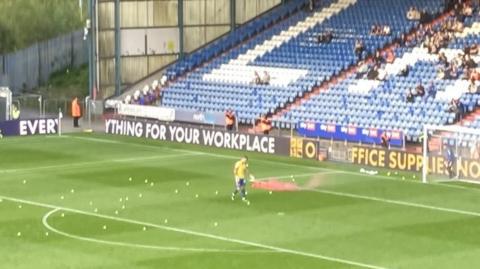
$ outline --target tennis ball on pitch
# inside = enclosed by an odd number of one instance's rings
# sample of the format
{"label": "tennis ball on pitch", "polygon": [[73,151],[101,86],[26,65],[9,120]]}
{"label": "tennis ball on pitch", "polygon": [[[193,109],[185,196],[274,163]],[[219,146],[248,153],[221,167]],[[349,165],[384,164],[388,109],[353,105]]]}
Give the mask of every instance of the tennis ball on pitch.
{"label": "tennis ball on pitch", "polygon": [[185,184],[187,185],[185,186],[189,186],[190,184],[190,182],[188,180]]}
{"label": "tennis ball on pitch", "polygon": [[97,213],[98,211],[97,207],[96,209],[95,207],[94,212]]}
{"label": "tennis ball on pitch", "polygon": [[217,189],[215,192],[215,195],[219,195],[217,194],[219,193]]}
{"label": "tennis ball on pitch", "polygon": [[122,202],[123,200],[123,198],[119,198],[119,202]]}
{"label": "tennis ball on pitch", "polygon": [[45,232],[45,236],[49,236],[49,233],[47,232]]}
{"label": "tennis ball on pitch", "polygon": [[168,223],[168,219],[165,219],[164,222],[166,225]]}
{"label": "tennis ball on pitch", "polygon": [[129,197],[127,195],[125,198],[125,201],[128,201],[129,199]]}
{"label": "tennis ball on pitch", "polygon": [[28,182],[25,180],[24,179],[22,183],[25,184]]}
{"label": "tennis ball on pitch", "polygon": [[22,205],[18,205],[18,208],[21,209],[22,209]]}
{"label": "tennis ball on pitch", "polygon": [[174,193],[177,194],[178,194],[179,191],[177,190],[179,189],[175,189]]}
{"label": "tennis ball on pitch", "polygon": [[115,215],[117,215],[119,214],[118,210],[115,210],[114,214],[115,212]]}
{"label": "tennis ball on pitch", "polygon": [[250,206],[250,201],[248,201],[246,202],[247,206]]}
{"label": "tennis ball on pitch", "polygon": [[69,191],[73,194],[75,191],[76,190],[72,189]]}
{"label": "tennis ball on pitch", "polygon": [[154,186],[154,182],[151,182],[150,185],[152,188]]}
{"label": "tennis ball on pitch", "polygon": [[61,198],[59,199],[64,200],[65,197],[63,195],[59,197]]}
{"label": "tennis ball on pitch", "polygon": [[3,202],[3,199],[0,198],[0,203]]}
{"label": "tennis ball on pitch", "polygon": [[142,192],[141,194],[140,192],[138,195],[139,198],[142,198],[143,196]]}
{"label": "tennis ball on pitch", "polygon": [[148,179],[145,179],[145,183],[147,184],[148,183]]}
{"label": "tennis ball on pitch", "polygon": [[107,229],[107,226],[105,225],[103,225],[102,229],[105,230]]}
{"label": "tennis ball on pitch", "polygon": [[417,178],[416,177],[416,175],[413,175],[413,179]]}
{"label": "tennis ball on pitch", "polygon": [[396,171],[393,173],[396,175],[398,175],[398,172]]}
{"label": "tennis ball on pitch", "polygon": [[406,177],[402,176],[402,180],[405,180],[405,178]]}
{"label": "tennis ball on pitch", "polygon": [[61,213],[61,216],[62,218],[66,216],[65,215],[64,213]]}
{"label": "tennis ball on pitch", "polygon": [[218,226],[218,223],[216,222],[215,221],[213,225],[216,227]]}
{"label": "tennis ball on pitch", "polygon": [[23,234],[21,232],[17,232],[17,237],[19,237]]}
{"label": "tennis ball on pitch", "polygon": [[93,202],[91,201],[89,201],[89,205],[92,206],[93,204]]}
{"label": "tennis ball on pitch", "polygon": [[148,229],[144,226],[142,230],[145,231]]}
{"label": "tennis ball on pitch", "polygon": [[387,176],[390,176],[391,174],[391,172],[387,172]]}
{"label": "tennis ball on pitch", "polygon": [[199,198],[199,195],[197,194],[195,194],[195,198]]}
{"label": "tennis ball on pitch", "polygon": [[129,179],[130,183],[132,181],[132,177],[129,177],[128,181]]}
{"label": "tennis ball on pitch", "polygon": [[269,191],[270,196],[273,192],[271,191]]}
{"label": "tennis ball on pitch", "polygon": [[124,210],[126,208],[125,205],[122,205],[122,208],[120,209]]}

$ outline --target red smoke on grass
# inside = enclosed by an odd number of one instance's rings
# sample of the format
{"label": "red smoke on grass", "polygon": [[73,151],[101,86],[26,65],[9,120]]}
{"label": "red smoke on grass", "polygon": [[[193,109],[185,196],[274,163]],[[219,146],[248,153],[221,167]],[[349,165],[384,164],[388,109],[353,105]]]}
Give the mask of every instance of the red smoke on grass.
{"label": "red smoke on grass", "polygon": [[298,191],[302,190],[315,189],[322,186],[326,185],[326,180],[323,175],[319,174],[318,175],[314,175],[306,182],[304,186],[300,186],[294,182],[281,181],[275,178],[271,178],[266,180],[252,182],[251,187],[255,189],[258,189],[270,191],[284,192],[291,191]]}
{"label": "red smoke on grass", "polygon": [[252,188],[273,191],[295,191],[299,190],[299,188],[295,183],[291,182],[283,182],[273,178],[268,180],[262,181],[258,181],[252,182]]}

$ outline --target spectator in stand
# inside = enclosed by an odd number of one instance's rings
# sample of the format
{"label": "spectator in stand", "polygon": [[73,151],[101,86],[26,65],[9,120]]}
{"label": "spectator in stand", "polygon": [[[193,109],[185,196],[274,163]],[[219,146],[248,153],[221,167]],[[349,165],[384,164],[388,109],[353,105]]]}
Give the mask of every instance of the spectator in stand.
{"label": "spectator in stand", "polygon": [[479,45],[477,44],[473,44],[473,45],[469,47],[469,54],[472,55],[477,55],[479,52]]}
{"label": "spectator in stand", "polygon": [[454,113],[455,115],[455,121],[457,121],[461,119],[462,118],[463,110],[463,105],[460,101],[459,99],[452,99],[450,103],[449,102],[448,112]]}
{"label": "spectator in stand", "polygon": [[406,102],[409,103],[413,103],[414,101],[414,93],[413,95],[412,90],[408,89],[410,90],[407,90],[406,97]]}
{"label": "spectator in stand", "polygon": [[262,81],[257,71],[254,71],[254,77],[251,83],[252,84],[259,85],[263,82]]}
{"label": "spectator in stand", "polygon": [[228,109],[225,114],[225,119],[226,129],[229,131],[233,131],[236,123],[236,118],[232,110]]}
{"label": "spectator in stand", "polygon": [[163,87],[167,86],[168,80],[168,78],[166,74],[163,74],[160,80],[160,85]]}
{"label": "spectator in stand", "polygon": [[267,117],[266,115],[262,115],[260,119],[260,126],[261,130],[264,135],[268,135],[272,127],[272,123],[271,122]]}
{"label": "spectator in stand", "polygon": [[444,52],[440,52],[438,57],[438,61],[444,66],[447,67],[449,64],[448,60]]}
{"label": "spectator in stand", "polygon": [[411,35],[403,37],[405,38],[404,45],[404,46],[409,47],[415,47],[417,44],[417,35],[414,33]]}
{"label": "spectator in stand", "polygon": [[131,104],[132,98],[132,96],[131,95],[127,95],[124,100],[124,104]]}
{"label": "spectator in stand", "polygon": [[456,65],[455,64],[451,64],[447,70],[448,72],[446,78],[449,79],[457,79],[458,77],[458,69]]}
{"label": "spectator in stand", "polygon": [[429,97],[430,99],[430,97],[435,100],[437,91],[436,89],[433,83],[434,82],[431,82],[428,88],[427,89],[426,95],[428,99]]}
{"label": "spectator in stand", "polygon": [[330,43],[333,39],[333,32],[331,31],[327,31],[326,33],[320,34],[317,38],[317,43],[321,43],[319,44],[326,43]]}
{"label": "spectator in stand", "polygon": [[416,86],[415,91],[415,96],[418,96],[423,97],[425,94],[425,89],[421,82]]}
{"label": "spectator in stand", "polygon": [[469,79],[473,81],[480,81],[480,72],[475,69],[473,69],[470,75]]}
{"label": "spectator in stand", "polygon": [[354,52],[358,60],[359,59],[362,57],[362,53],[365,51],[365,47],[363,42],[361,40],[357,39],[356,39],[354,48]]}
{"label": "spectator in stand", "polygon": [[437,79],[446,79],[447,75],[447,67],[441,66],[437,71]]}
{"label": "spectator in stand", "polygon": [[374,24],[373,24],[371,28],[370,33],[372,35],[381,35],[382,29],[380,25]]}
{"label": "spectator in stand", "polygon": [[469,93],[474,94],[479,93],[479,88],[476,84],[474,80],[470,80],[469,87],[468,86],[468,91]]}
{"label": "spectator in stand", "polygon": [[394,62],[395,60],[395,55],[392,49],[388,49],[390,50],[387,50],[385,58],[386,62],[386,63],[390,63],[390,64]]}
{"label": "spectator in stand", "polygon": [[388,135],[386,131],[384,131],[381,136],[381,141],[382,147],[387,148],[388,150],[390,141],[390,136]]}
{"label": "spectator in stand", "polygon": [[412,6],[411,6],[407,12],[406,16],[408,20],[411,20],[416,21],[421,19],[421,14],[419,10],[416,7]]}
{"label": "spectator in stand", "polygon": [[409,73],[410,68],[409,65],[405,65],[405,67],[400,70],[399,75],[399,76],[403,77],[407,77]]}
{"label": "spectator in stand", "polygon": [[261,83],[261,84],[265,85],[269,85],[270,83],[271,78],[268,72],[266,71],[265,70],[262,78]]}
{"label": "spectator in stand", "polygon": [[389,36],[391,34],[391,30],[390,26],[386,25],[384,25],[382,31],[383,35],[385,36]]}
{"label": "spectator in stand", "polygon": [[369,71],[367,74],[367,79],[372,80],[374,80],[378,79],[379,74],[379,70],[378,65],[374,65]]}
{"label": "spectator in stand", "polygon": [[362,78],[368,73],[369,69],[368,64],[363,61],[360,61],[357,66],[357,72],[356,79],[360,79]]}
{"label": "spectator in stand", "polygon": [[461,68],[465,67],[466,61],[466,55],[465,55],[462,53],[458,53],[457,57],[455,57],[453,61],[454,61],[455,65],[460,68]]}
{"label": "spectator in stand", "polygon": [[470,55],[471,54],[466,54],[464,58],[464,65],[467,69],[468,68],[472,69],[477,67],[477,63],[474,61]]}
{"label": "spectator in stand", "polygon": [[374,60],[375,65],[379,65],[383,64],[385,59],[384,59],[379,50],[378,49],[375,53],[373,60]]}

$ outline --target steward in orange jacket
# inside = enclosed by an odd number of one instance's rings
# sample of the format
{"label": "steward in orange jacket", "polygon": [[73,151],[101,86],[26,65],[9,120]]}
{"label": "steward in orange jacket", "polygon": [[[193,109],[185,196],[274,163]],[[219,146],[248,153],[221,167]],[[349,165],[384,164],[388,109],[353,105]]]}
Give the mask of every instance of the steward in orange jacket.
{"label": "steward in orange jacket", "polygon": [[81,111],[80,106],[78,102],[78,98],[76,97],[75,97],[72,102],[71,105],[71,111],[73,119],[73,124],[75,128],[79,127],[78,121],[79,123],[79,119],[81,116]]}

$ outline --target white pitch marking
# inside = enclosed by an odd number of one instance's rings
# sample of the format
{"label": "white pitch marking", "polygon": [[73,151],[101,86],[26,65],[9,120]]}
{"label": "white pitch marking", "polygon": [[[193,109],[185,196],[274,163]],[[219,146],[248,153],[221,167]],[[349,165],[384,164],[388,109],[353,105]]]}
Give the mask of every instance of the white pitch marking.
{"label": "white pitch marking", "polygon": [[135,220],[89,212],[76,209],[69,208],[51,205],[7,196],[0,196],[1,199],[28,204],[41,207],[59,210],[107,219],[113,220],[126,223],[136,224],[168,231],[176,232],[186,234],[233,243],[260,248],[277,252],[291,254],[306,257],[314,258],[333,262],[355,266],[363,268],[378,269],[387,269],[384,267],[378,266],[344,259],[306,252],[267,245],[259,243],[253,242],[205,233],[184,229],[178,228]]}
{"label": "white pitch marking", "polygon": [[[270,253],[273,251],[253,250],[231,250],[225,249],[203,248],[196,248],[174,247],[154,245],[150,245],[131,243],[120,242],[116,241],[104,240],[81,236],[76,235],[61,231],[51,226],[48,220],[51,216],[57,212],[61,211],[61,209],[54,209],[46,213],[42,218],[42,223],[46,229],[52,232],[68,238],[83,241],[100,244],[117,246],[126,247],[148,249],[154,250],[173,251],[205,252],[242,253]],[[144,231],[148,230],[144,225],[143,230]],[[104,225],[102,229],[106,230],[106,225]],[[44,234],[48,237],[48,231]]]}

